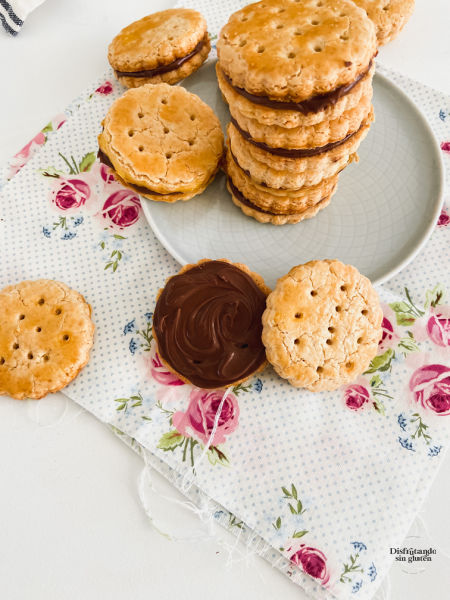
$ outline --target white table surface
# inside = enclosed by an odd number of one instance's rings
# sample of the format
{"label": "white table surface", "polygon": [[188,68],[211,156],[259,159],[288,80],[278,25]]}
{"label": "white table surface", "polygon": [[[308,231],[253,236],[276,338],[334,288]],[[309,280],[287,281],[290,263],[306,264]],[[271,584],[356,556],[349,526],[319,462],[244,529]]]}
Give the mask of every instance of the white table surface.
{"label": "white table surface", "polygon": [[[257,599],[282,598],[286,600],[307,598],[299,589],[261,559],[235,550],[232,565],[227,547],[235,540],[220,530],[221,539],[202,542],[170,541],[153,531],[138,498],[137,483],[142,467],[141,460],[102,424],[59,393],[38,403],[0,398],[0,596],[1,600],[142,599],[146,598],[216,600],[235,598]],[[0,162],[19,150],[52,116],[60,111],[106,67],[106,45],[122,26],[148,13],[172,6],[172,2],[164,0],[114,2],[106,0],[48,0],[29,17],[20,35],[14,39],[0,31],[0,63],[2,78],[0,101]],[[383,63],[450,94],[450,6],[447,0],[417,0],[416,12],[399,38],[378,54]],[[450,571],[447,558],[438,552],[436,559],[419,575],[406,574],[396,565],[391,569],[392,599],[449,599]],[[447,503],[450,496],[450,458],[449,454],[422,510],[432,538],[425,538],[424,544],[434,543],[450,552],[450,522]],[[197,526],[191,515],[155,499],[153,508],[155,515],[183,538]],[[154,476],[156,488],[174,494],[161,477]],[[14,260],[13,248],[1,250],[1,260]]]}

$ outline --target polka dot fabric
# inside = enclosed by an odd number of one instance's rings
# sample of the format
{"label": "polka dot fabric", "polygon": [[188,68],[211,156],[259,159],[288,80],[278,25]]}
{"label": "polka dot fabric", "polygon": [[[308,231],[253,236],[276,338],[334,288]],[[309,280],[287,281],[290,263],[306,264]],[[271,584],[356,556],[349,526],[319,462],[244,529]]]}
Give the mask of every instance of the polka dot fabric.
{"label": "polka dot fabric", "polygon": [[[391,565],[390,547],[400,545],[426,496],[441,463],[450,435],[450,300],[449,291],[450,211],[446,206],[428,244],[408,267],[378,290],[384,307],[383,337],[377,357],[359,380],[337,392],[314,394],[292,388],[270,369],[228,392],[199,390],[184,384],[166,370],[159,359],[151,335],[151,319],[158,289],[180,268],[159,243],[143,218],[137,195],[121,187],[95,159],[100,123],[111,102],[124,91],[108,71],[67,109],[65,124],[36,138],[34,144],[12,163],[27,162],[13,177],[10,164],[2,172],[2,208],[0,226],[5,259],[0,264],[1,286],[26,279],[48,278],[60,280],[82,293],[93,307],[96,337],[89,365],[65,391],[69,397],[100,418],[209,516],[237,534],[240,540],[318,600],[351,597],[371,599]],[[450,166],[450,97],[377,66],[416,102],[428,119],[442,147],[447,174]],[[213,6],[205,0],[182,3],[204,13],[213,42],[230,13],[246,4],[229,0]],[[221,414],[211,439],[216,413],[222,404]]]}

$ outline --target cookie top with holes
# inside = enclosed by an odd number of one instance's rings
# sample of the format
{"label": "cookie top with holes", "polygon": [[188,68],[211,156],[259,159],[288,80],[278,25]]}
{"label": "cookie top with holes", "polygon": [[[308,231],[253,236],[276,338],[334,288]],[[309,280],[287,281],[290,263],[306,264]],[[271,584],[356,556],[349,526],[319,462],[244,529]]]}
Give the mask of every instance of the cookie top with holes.
{"label": "cookie top with holes", "polygon": [[335,260],[319,260],[295,267],[285,276],[281,278],[267,300],[267,308],[263,316],[263,332],[262,337],[268,359],[280,376],[288,380],[292,385],[314,391],[334,390],[354,380],[365,371],[376,354],[381,336],[382,312],[378,297],[370,281],[354,267]]}
{"label": "cookie top with holes", "polygon": [[333,91],[342,86],[348,86],[366,72],[376,51],[376,41],[375,28],[365,12],[349,0],[265,0],[249,5],[232,15],[229,21],[222,29],[217,46],[220,65],[234,87],[258,96],[264,96],[276,101],[301,102]]}
{"label": "cookie top with holes", "polygon": [[89,360],[89,354],[93,343],[94,327],[91,317],[91,309],[83,296],[62,283],[50,280],[23,281],[5,288],[0,293],[0,395],[8,395],[17,399],[31,398],[38,399],[51,392],[58,391],[72,381]]}
{"label": "cookie top with holes", "polygon": [[130,88],[151,81],[157,83],[164,81],[173,84],[195,71],[206,59],[210,50],[210,42],[205,19],[199,12],[191,9],[177,8],[154,13],[134,22],[123,29],[112,41],[108,50],[108,59],[116,74]]}
{"label": "cookie top with holes", "polygon": [[151,199],[172,202],[179,199],[186,200],[201,192],[212,179],[217,171],[224,144],[220,122],[212,109],[199,98],[182,87],[162,83],[155,85],[150,84],[129,90],[111,106],[103,122],[103,130],[99,137],[100,159],[110,164],[121,181]]}
{"label": "cookie top with holes", "polygon": [[354,0],[355,3],[366,11],[369,17],[374,23],[376,28],[378,43],[382,45],[387,43],[397,36],[400,31],[405,25],[411,16],[414,10],[414,0]]}

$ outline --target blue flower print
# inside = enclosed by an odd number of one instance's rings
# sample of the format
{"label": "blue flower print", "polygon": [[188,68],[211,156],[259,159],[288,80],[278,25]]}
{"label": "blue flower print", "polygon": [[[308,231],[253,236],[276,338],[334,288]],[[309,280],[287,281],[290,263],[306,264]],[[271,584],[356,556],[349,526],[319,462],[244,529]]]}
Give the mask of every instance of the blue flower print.
{"label": "blue flower print", "polygon": [[367,571],[367,574],[372,582],[376,579],[377,575],[377,571],[375,566],[373,562],[369,567]]}
{"label": "blue flower print", "polygon": [[355,550],[359,552],[366,550],[367,550],[367,546],[363,543],[361,542],[355,541],[350,543],[352,544],[352,545]]}
{"label": "blue flower print", "polygon": [[415,450],[413,446],[411,440],[410,442],[409,438],[404,438],[398,437],[398,440],[401,446],[406,449],[411,451],[415,452]]}
{"label": "blue flower print", "polygon": [[129,344],[129,350],[132,355],[134,355],[138,347],[138,345],[137,341],[133,338],[131,338]]}
{"label": "blue flower print", "polygon": [[436,445],[434,446],[429,448],[428,452],[428,456],[433,457],[433,456],[437,456],[440,452],[442,448],[442,446],[436,446]]}
{"label": "blue flower print", "polygon": [[75,232],[69,231],[65,233],[64,234],[61,238],[63,240],[69,240],[75,238],[77,234]]}
{"label": "blue flower print", "polygon": [[50,238],[51,236],[51,232],[47,227],[43,227],[42,230],[43,235],[47,238]]}
{"label": "blue flower print", "polygon": [[261,392],[263,387],[263,383],[261,379],[257,378],[255,382],[254,382],[252,386],[253,390],[259,393]]}
{"label": "blue flower print", "polygon": [[125,335],[134,331],[135,327],[135,317],[134,319],[126,324],[123,330],[123,335]]}
{"label": "blue flower print", "polygon": [[407,426],[407,422],[406,417],[402,414],[404,413],[400,413],[397,420],[399,425],[403,431],[406,431]]}
{"label": "blue flower print", "polygon": [[357,593],[361,588],[363,584],[363,582],[364,581],[360,580],[353,585],[352,589],[352,593]]}

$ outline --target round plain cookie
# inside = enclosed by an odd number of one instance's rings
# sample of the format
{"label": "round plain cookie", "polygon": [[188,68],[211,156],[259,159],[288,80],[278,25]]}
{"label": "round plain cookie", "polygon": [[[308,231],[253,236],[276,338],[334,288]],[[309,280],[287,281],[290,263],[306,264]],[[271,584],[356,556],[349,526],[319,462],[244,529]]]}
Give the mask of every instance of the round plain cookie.
{"label": "round plain cookie", "polygon": [[356,153],[359,146],[368,133],[374,117],[372,111],[366,121],[359,130],[342,144],[326,152],[313,156],[301,158],[289,158],[275,155],[254,145],[242,136],[232,123],[229,124],[227,130],[230,142],[230,148],[238,163],[243,170],[249,173],[250,177],[258,183],[263,183],[272,188],[298,189],[304,185],[315,185],[325,178],[332,176],[353,160],[357,160]]}
{"label": "round plain cookie", "polygon": [[178,274],[168,279],[163,289],[159,292],[153,318],[153,335],[156,341],[160,358],[165,365],[182,380],[204,389],[218,389],[238,384],[266,367],[265,351],[261,339],[261,317],[266,305],[266,298],[270,290],[259,275],[253,272],[245,265],[224,259],[216,260],[203,259],[197,263],[184,266]]}
{"label": "round plain cookie", "polygon": [[334,103],[316,112],[311,112],[304,114],[300,111],[288,110],[280,108],[273,108],[254,103],[236,91],[226,79],[219,63],[216,64],[216,73],[219,87],[226,102],[242,115],[249,119],[253,119],[266,126],[276,125],[285,128],[305,127],[337,119],[345,112],[354,108],[360,103],[362,97],[372,93],[372,82],[375,71],[375,63],[373,62],[367,74],[346,94],[342,96]]}
{"label": "round plain cookie", "polygon": [[82,295],[60,282],[49,280],[23,281],[5,288],[0,293],[0,395],[8,395],[17,399],[31,398],[38,399],[49,393],[58,391],[71,382],[88,362],[90,350],[93,344],[94,325],[91,319],[91,308]]}
{"label": "round plain cookie", "polygon": [[119,81],[128,87],[136,87],[149,83],[164,83],[175,84],[197,70],[206,59],[210,51],[210,42],[205,19],[199,12],[191,9],[176,8],[154,13],[134,22],[121,30],[111,43],[108,50],[108,59]]}
{"label": "round plain cookie", "polygon": [[336,142],[345,138],[358,130],[364,120],[366,120],[371,109],[372,89],[370,89],[367,95],[363,96],[357,106],[345,111],[337,118],[333,120],[326,120],[313,125],[301,126],[294,128],[287,128],[276,125],[265,125],[253,118],[247,118],[233,105],[229,106],[231,114],[241,129],[248,133],[253,140],[275,148],[279,147],[291,149],[322,147]]}
{"label": "round plain cookie", "polygon": [[375,27],[365,13],[350,0],[265,0],[249,5],[233,14],[221,31],[217,45],[220,66],[233,85],[255,95],[264,96],[276,101],[301,102],[351,84],[367,69],[376,51]]}
{"label": "round plain cookie", "polygon": [[377,353],[379,341],[382,333],[381,324],[383,316],[378,297],[370,281],[358,272],[356,268],[336,260],[318,260],[292,268],[288,274],[281,278],[267,300],[267,308],[263,316],[263,330],[262,339],[266,348],[267,358],[280,376],[286,379],[295,387],[303,387],[311,391],[335,390],[342,385],[353,381],[366,370]]}
{"label": "round plain cookie", "polygon": [[336,188],[338,180],[338,174],[323,180],[318,184],[314,186],[304,186],[296,190],[286,190],[274,189],[263,186],[256,183],[238,166],[232,156],[229,149],[226,156],[226,171],[233,185],[242,195],[246,199],[257,208],[270,213],[283,215],[294,214],[299,214],[317,205],[321,202],[330,197]]}
{"label": "round plain cookie", "polygon": [[198,97],[182,87],[162,83],[130,89],[113,103],[103,121],[103,130],[98,137],[100,160],[111,166],[121,182],[146,197],[157,201],[174,202],[178,200],[188,200],[203,191],[216,174],[223,151],[224,141],[220,123],[213,110]]}
{"label": "round plain cookie", "polygon": [[413,13],[415,4],[414,0],[353,0],[358,6],[364,9],[369,17],[374,23],[376,28],[378,44],[383,45],[391,41],[396,37],[406,24]]}
{"label": "round plain cookie", "polygon": [[313,206],[304,210],[300,213],[278,214],[263,210],[245,199],[229,178],[227,181],[227,188],[231,195],[233,203],[240,208],[243,213],[261,223],[267,223],[278,226],[288,224],[295,224],[307,219],[314,217],[317,213],[328,205],[331,199],[332,193],[327,197],[323,198],[320,202]]}

